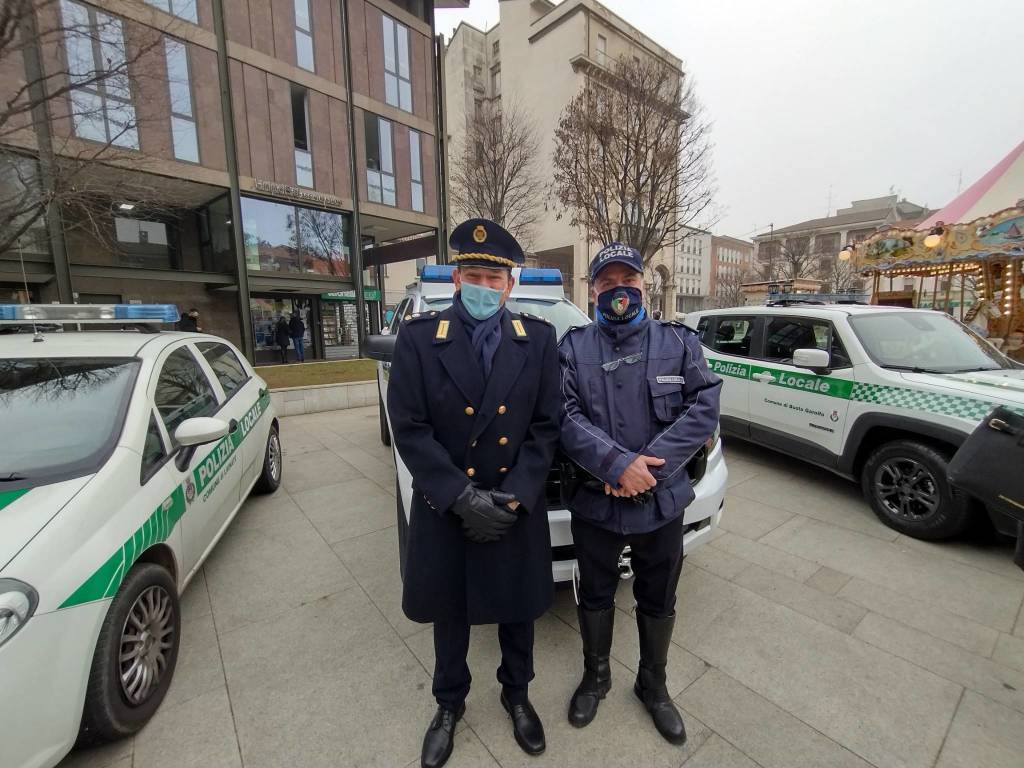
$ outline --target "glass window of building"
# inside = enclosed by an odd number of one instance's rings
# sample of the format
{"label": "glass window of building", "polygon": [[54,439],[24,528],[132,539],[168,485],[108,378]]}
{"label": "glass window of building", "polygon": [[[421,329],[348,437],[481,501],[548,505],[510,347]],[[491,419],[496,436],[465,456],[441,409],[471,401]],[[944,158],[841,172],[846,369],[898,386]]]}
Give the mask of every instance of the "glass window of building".
{"label": "glass window of building", "polygon": [[607,39],[604,35],[598,34],[597,37],[597,62],[605,66],[607,63]]}
{"label": "glass window of building", "polygon": [[412,112],[412,96],[410,72],[409,31],[407,27],[384,14],[383,21],[384,61],[385,69],[385,97],[387,103],[408,112]]}
{"label": "glass window of building", "polygon": [[410,130],[410,146],[412,209],[418,212],[424,212],[424,200],[421,155],[421,135],[418,131]]}
{"label": "glass window of building", "polygon": [[164,43],[171,113],[171,127],[174,155],[177,159],[195,163],[199,163],[199,152],[186,44],[173,38],[166,37]]}
{"label": "glass window of building", "polygon": [[492,55],[495,56],[499,55],[500,51],[500,40],[495,40],[492,45]]}
{"label": "glass window of building", "polygon": [[501,72],[500,68],[497,68],[492,71],[491,77],[492,83],[492,92],[494,96],[500,94],[501,84]]}
{"label": "glass window of building", "polygon": [[120,263],[129,266],[157,269],[173,269],[178,268],[177,250],[171,240],[171,233],[167,223],[163,221],[115,216],[113,218],[115,239]]}
{"label": "glass window of building", "polygon": [[349,238],[349,222],[348,215],[248,197],[242,197],[243,231],[247,269],[255,271],[309,273],[341,277],[350,277]]}
{"label": "glass window of building", "polygon": [[198,23],[197,10],[195,0],[145,0],[146,3],[150,5],[173,15],[179,18],[190,21],[194,23]]}
{"label": "glass window of building", "polygon": [[366,140],[366,157],[368,196],[370,201],[392,206],[396,206],[396,193],[393,158],[392,123],[369,112],[364,113]]}
{"label": "glass window of building", "polygon": [[61,11],[71,89],[70,93],[74,131],[77,137],[133,149],[139,149],[138,129],[132,98],[121,20],[69,0],[61,0]]}
{"label": "glass window of building", "polygon": [[297,65],[309,71],[314,72],[315,68],[313,48],[313,40],[311,32],[311,18],[308,0],[294,0],[296,57]]}
{"label": "glass window of building", "polygon": [[296,181],[297,185],[310,188],[314,187],[314,180],[312,158],[310,150],[308,110],[308,94],[305,88],[291,84],[291,98]]}

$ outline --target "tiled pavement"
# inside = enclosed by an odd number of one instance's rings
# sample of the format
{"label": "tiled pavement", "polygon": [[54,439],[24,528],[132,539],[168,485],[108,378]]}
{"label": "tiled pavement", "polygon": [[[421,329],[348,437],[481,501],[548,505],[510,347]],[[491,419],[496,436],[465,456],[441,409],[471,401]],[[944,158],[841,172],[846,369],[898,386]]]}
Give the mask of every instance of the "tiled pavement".
{"label": "tiled pavement", "polygon": [[[878,523],[851,483],[741,444],[727,446],[731,484],[720,536],[686,561],[679,590],[681,612],[671,659],[670,689],[686,718],[690,740],[681,750],[659,740],[630,690],[638,652],[627,582],[622,585],[613,657],[613,689],[590,728],[574,731],[565,720],[566,705],[580,670],[580,650],[571,590],[558,590],[554,608],[538,622],[533,700],[545,722],[549,747],[544,757],[528,758],[517,748],[497,699],[497,641],[492,627],[474,630],[471,660],[475,681],[451,766],[681,766],[689,768],[923,766],[1017,768],[1024,764],[1024,574],[1011,564],[1009,547],[972,542],[929,544],[907,539]],[[61,768],[233,768],[417,765],[422,733],[430,716],[431,629],[408,621],[401,613],[392,460],[379,441],[375,407],[284,418],[285,486],[274,496],[251,499],[183,598],[183,641],[173,686],[157,715],[133,740],[69,756]]]}

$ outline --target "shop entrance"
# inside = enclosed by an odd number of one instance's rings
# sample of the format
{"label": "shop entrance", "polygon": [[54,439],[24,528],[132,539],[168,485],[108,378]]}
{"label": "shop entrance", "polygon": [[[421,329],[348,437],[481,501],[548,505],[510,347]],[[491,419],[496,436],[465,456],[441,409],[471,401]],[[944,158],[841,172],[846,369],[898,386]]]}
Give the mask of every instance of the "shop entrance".
{"label": "shop entrance", "polygon": [[[323,345],[319,334],[313,332],[319,322],[317,297],[309,296],[257,294],[250,297],[250,311],[252,316],[255,359],[255,365],[283,364],[299,362],[298,350],[290,335],[289,322],[293,315],[297,315],[304,327],[302,338],[303,356],[306,361],[323,358]],[[283,350],[279,343],[278,327],[283,321],[285,332],[280,336],[288,336],[287,345]]]}

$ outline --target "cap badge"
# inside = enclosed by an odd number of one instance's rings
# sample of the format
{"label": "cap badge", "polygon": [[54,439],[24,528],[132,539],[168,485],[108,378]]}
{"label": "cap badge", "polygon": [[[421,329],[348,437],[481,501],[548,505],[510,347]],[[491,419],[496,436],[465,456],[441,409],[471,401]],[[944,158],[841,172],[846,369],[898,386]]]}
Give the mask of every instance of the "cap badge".
{"label": "cap badge", "polygon": [[472,235],[475,242],[479,244],[485,242],[487,238],[487,233],[485,227],[481,225],[477,225],[474,229]]}

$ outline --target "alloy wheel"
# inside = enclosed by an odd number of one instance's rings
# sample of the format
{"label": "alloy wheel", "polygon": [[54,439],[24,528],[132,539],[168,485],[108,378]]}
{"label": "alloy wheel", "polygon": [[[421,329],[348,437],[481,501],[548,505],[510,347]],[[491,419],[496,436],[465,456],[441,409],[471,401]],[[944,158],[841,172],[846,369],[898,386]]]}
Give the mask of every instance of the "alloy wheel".
{"label": "alloy wheel", "polygon": [[882,462],[875,471],[873,487],[877,499],[890,515],[916,523],[937,513],[941,500],[939,485],[931,470],[922,463],[912,458],[895,457]]}
{"label": "alloy wheel", "polygon": [[161,586],[155,585],[147,588],[137,597],[128,614],[121,636],[119,662],[119,671],[122,691],[130,704],[138,706],[144,703],[159,687],[167,667],[169,653],[174,643],[174,608],[170,594]]}

